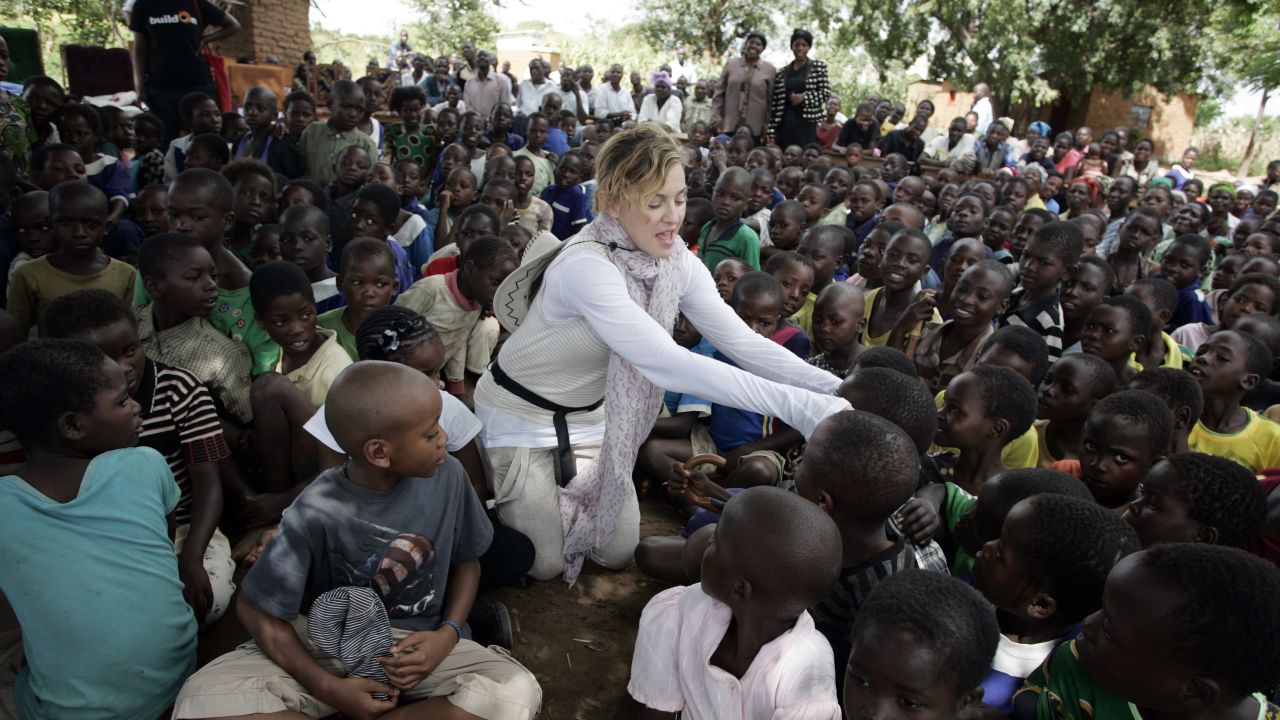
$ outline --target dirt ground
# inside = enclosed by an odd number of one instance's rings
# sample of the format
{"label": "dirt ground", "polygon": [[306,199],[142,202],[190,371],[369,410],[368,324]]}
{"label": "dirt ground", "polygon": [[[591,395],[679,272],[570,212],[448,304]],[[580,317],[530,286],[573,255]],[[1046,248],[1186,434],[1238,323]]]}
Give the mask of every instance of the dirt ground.
{"label": "dirt ground", "polygon": [[[514,655],[536,675],[543,689],[543,720],[570,720],[607,717],[626,720],[639,717],[639,710],[626,693],[632,651],[641,612],[649,599],[669,585],[643,576],[633,565],[621,572],[604,571],[589,564],[574,587],[567,590],[560,581],[536,583],[527,590],[508,588],[494,594],[510,609],[515,637]],[[667,503],[652,499],[641,502],[641,536],[676,534],[681,526],[677,514]]]}

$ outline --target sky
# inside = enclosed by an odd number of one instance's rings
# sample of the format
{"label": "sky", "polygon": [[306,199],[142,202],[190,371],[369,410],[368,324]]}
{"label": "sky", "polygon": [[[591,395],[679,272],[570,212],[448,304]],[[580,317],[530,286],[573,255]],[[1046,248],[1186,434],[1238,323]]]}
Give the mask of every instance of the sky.
{"label": "sky", "polygon": [[[327,28],[337,29],[356,34],[375,34],[392,35],[398,18],[413,19],[412,11],[400,0],[316,0],[317,9],[312,11],[312,20]],[[508,0],[500,13],[500,21],[504,28],[511,28],[522,21],[554,18],[567,34],[589,32],[598,26],[598,21],[583,13],[564,12],[564,0]],[[1261,93],[1242,90],[1237,92],[1225,102],[1225,116],[1229,118],[1246,115],[1252,117],[1257,111]],[[635,13],[639,0],[609,0],[609,20],[615,25],[628,21]],[[1280,92],[1270,97],[1266,111],[1268,116],[1280,116]]]}

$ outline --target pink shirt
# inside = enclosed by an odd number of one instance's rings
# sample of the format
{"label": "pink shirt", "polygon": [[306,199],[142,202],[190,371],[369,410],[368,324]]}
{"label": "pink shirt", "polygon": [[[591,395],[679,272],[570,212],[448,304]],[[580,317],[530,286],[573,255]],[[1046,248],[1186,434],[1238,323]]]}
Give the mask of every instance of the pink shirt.
{"label": "pink shirt", "polygon": [[793,628],[761,648],[741,680],[710,664],[710,658],[722,640],[733,617],[727,605],[708,597],[699,584],[668,589],[653,598],[643,612],[635,648],[628,691],[633,698],[651,709],[666,712],[682,712],[684,720],[841,720],[842,714],[836,695],[833,653],[827,640],[818,632],[808,611],[799,616]]}

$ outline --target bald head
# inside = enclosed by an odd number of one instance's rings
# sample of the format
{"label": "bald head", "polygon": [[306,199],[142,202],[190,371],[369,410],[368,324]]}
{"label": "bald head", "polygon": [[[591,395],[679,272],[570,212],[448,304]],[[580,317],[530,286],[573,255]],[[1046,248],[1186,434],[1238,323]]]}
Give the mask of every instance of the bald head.
{"label": "bald head", "polygon": [[332,383],[326,399],[326,423],[344,452],[356,458],[364,458],[371,441],[391,439],[420,419],[440,416],[442,404],[439,389],[427,375],[401,364],[381,361],[360,361],[344,369]]}
{"label": "bald head", "polygon": [[978,83],[972,90],[977,98],[984,98],[990,96],[990,87],[985,83]]}
{"label": "bald head", "polygon": [[885,210],[882,216],[882,220],[894,220],[903,223],[908,229],[923,230],[925,223],[924,215],[915,205],[904,203],[894,203]]}
{"label": "bald head", "polygon": [[774,603],[780,613],[799,612],[825,597],[834,585],[839,573],[842,551],[839,531],[833,520],[816,505],[793,493],[774,487],[753,487],[736,494],[725,507],[717,533],[717,543],[728,543],[729,552],[742,564],[738,569],[753,585],[761,601]]}

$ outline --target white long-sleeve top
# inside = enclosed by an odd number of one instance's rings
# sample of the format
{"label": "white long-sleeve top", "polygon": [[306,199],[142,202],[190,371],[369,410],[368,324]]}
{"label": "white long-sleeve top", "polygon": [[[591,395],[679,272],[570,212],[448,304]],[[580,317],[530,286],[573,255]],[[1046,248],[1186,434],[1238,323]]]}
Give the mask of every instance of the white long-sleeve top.
{"label": "white long-sleeve top", "polygon": [[655,121],[665,126],[670,130],[679,131],[683,112],[683,102],[673,94],[669,97],[660,109],[657,104],[656,95],[651,94],[644,97],[638,116],[638,122]]}
{"label": "white long-sleeve top", "polygon": [[[670,335],[629,297],[622,272],[607,258],[608,248],[596,242],[571,242],[549,266],[524,322],[503,346],[498,361],[507,375],[541,397],[569,407],[587,406],[604,397],[609,353],[616,352],[635,366],[651,382],[665,390],[697,395],[713,402],[779,418],[808,437],[822,419],[849,406],[847,402],[833,395],[841,380],[807,363],[776,343],[750,330],[719,296],[707,268],[688,252],[679,254],[683,279],[679,309],[715,348],[739,365],[739,369],[679,347]],[[475,394],[476,415],[485,426],[481,438],[486,447],[554,448],[556,439],[550,414],[515,397],[486,375],[481,378]],[[602,439],[608,408],[593,411],[568,414],[570,440],[575,444]]]}

